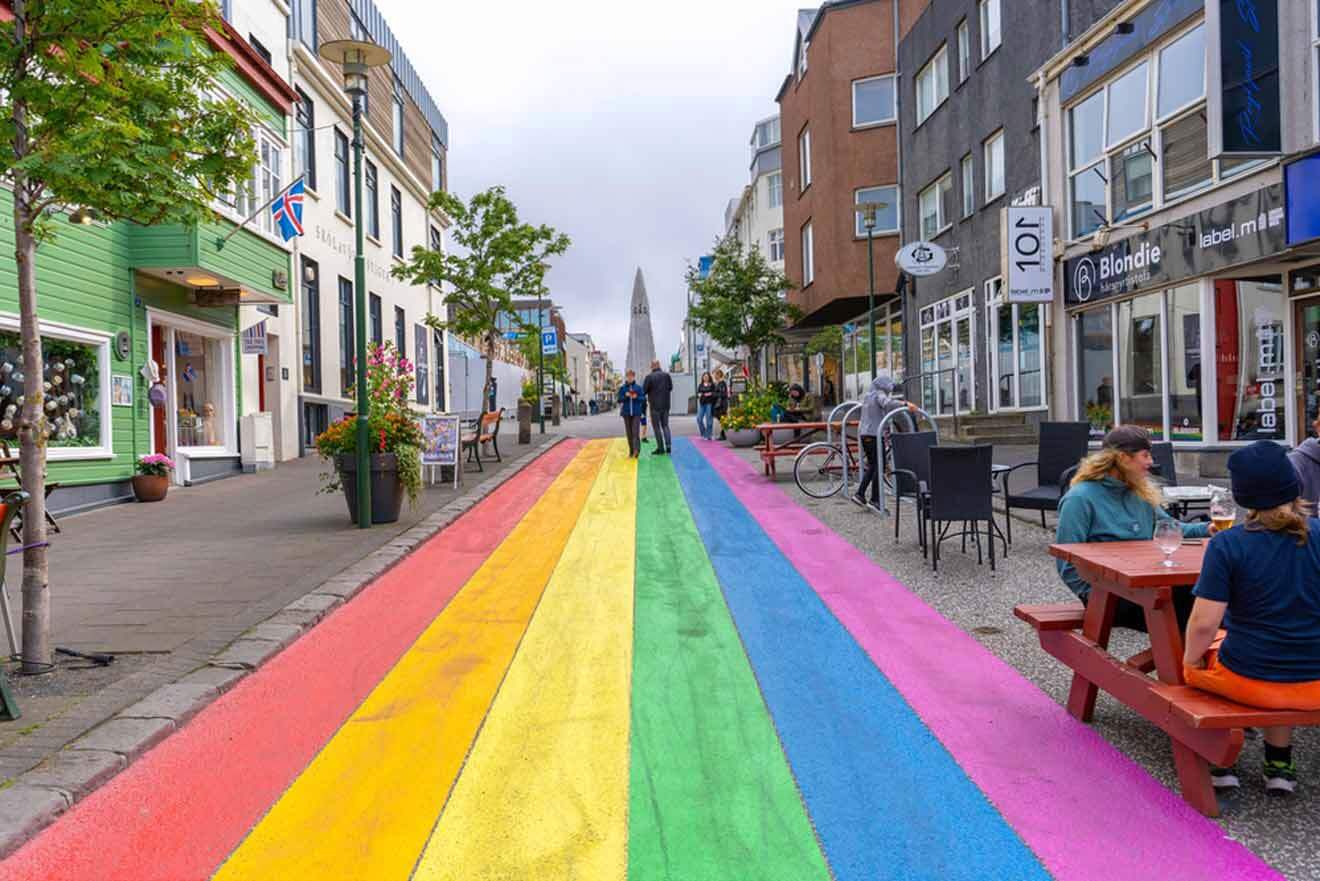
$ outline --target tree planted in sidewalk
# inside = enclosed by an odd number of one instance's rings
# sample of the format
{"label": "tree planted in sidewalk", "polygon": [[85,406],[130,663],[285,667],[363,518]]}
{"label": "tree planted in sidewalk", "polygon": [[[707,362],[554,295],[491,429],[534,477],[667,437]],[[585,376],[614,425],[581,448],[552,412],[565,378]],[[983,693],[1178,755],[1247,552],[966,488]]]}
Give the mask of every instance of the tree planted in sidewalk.
{"label": "tree planted in sidewalk", "polygon": [[12,20],[0,21],[0,176],[12,194],[23,375],[27,377],[17,426],[23,487],[31,496],[23,516],[22,658],[25,671],[41,670],[51,659],[45,512],[45,448],[51,433],[38,314],[37,260],[41,245],[56,236],[67,212],[76,210],[109,221],[124,219],[145,224],[198,221],[210,213],[213,201],[249,177],[256,159],[249,110],[217,89],[217,78],[230,61],[215,45],[225,30],[214,3],[161,0],[11,0]]}
{"label": "tree planted in sidewalk", "polygon": [[534,226],[520,221],[516,207],[500,185],[474,195],[468,203],[447,192],[434,192],[427,207],[445,214],[452,221],[451,236],[458,250],[450,252],[416,245],[408,262],[391,270],[395,278],[418,284],[430,284],[443,287],[448,317],[428,315],[425,322],[433,328],[448,330],[477,343],[486,363],[482,401],[490,399],[496,346],[506,327],[514,322],[514,297],[535,297],[538,291],[544,291],[545,259],[566,252],[571,239],[547,225]]}
{"label": "tree planted in sidewalk", "polygon": [[757,248],[743,248],[737,240],[727,237],[717,242],[708,274],[704,278],[697,267],[689,266],[684,279],[695,297],[689,311],[691,325],[731,351],[744,346],[748,352],[749,369],[756,379],[758,354],[769,344],[782,341],[781,332],[787,324],[798,319],[802,313],[784,298],[784,292],[793,285],[785,274],[772,268]]}

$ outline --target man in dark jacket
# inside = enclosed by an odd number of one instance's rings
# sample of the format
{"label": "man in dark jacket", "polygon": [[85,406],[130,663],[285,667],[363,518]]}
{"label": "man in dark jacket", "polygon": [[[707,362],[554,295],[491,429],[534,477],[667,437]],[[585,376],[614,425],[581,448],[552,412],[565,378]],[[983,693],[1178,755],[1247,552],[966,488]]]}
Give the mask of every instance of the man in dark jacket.
{"label": "man in dark jacket", "polygon": [[673,384],[672,379],[669,374],[663,371],[658,360],[653,360],[651,364],[651,372],[644,381],[642,387],[645,398],[650,410],[650,421],[654,428],[656,447],[652,455],[664,455],[672,450],[672,440],[668,422]]}
{"label": "man in dark jacket", "polygon": [[[1313,437],[1305,440],[1296,448],[1289,453],[1288,457],[1295,469],[1301,482],[1301,498],[1313,504],[1320,503],[1320,441]],[[1312,427],[1320,435],[1320,419]]]}
{"label": "man in dark jacket", "polygon": [[629,446],[630,458],[636,458],[641,450],[638,438],[638,425],[646,404],[645,397],[642,388],[635,382],[635,371],[627,370],[625,377],[625,381],[618,391],[617,396]]}

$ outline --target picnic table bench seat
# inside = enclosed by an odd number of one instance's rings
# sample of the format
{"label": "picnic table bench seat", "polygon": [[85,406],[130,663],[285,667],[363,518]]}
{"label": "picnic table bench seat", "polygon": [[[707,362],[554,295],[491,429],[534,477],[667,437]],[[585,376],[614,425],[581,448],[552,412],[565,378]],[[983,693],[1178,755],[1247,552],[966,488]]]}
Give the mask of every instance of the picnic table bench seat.
{"label": "picnic table bench seat", "polygon": [[1184,685],[1159,684],[1153,687],[1154,692],[1167,701],[1174,718],[1194,729],[1237,729],[1249,727],[1291,726],[1303,727],[1320,725],[1320,711],[1272,710],[1237,703],[1227,698]]}
{"label": "picnic table bench seat", "polygon": [[1084,622],[1085,608],[1079,601],[1059,603],[1028,605],[1019,605],[1014,608],[1014,615],[1029,624],[1038,632],[1060,630],[1076,630],[1081,628]]}
{"label": "picnic table bench seat", "polygon": [[[772,477],[777,476],[776,463],[779,457],[795,457],[803,448],[824,438],[816,436],[832,428],[841,430],[843,426],[841,419],[833,422],[761,423],[754,428],[762,434],[762,440],[758,447],[765,475]],[[847,438],[847,446],[854,456],[859,452],[859,444],[855,436]],[[793,439],[781,442],[775,442],[777,432],[794,432]],[[860,423],[855,419],[848,422],[849,427],[855,427]]]}

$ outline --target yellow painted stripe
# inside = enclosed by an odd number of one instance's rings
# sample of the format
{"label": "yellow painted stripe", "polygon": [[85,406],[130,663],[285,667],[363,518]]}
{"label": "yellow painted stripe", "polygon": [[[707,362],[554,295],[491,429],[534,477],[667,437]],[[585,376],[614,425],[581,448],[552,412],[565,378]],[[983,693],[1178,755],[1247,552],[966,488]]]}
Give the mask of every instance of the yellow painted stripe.
{"label": "yellow painted stripe", "polygon": [[[217,873],[216,879],[362,879],[407,880],[566,544],[610,444],[604,440],[587,445],[376,688]],[[351,658],[344,658],[346,673],[351,670]]]}
{"label": "yellow painted stripe", "polygon": [[415,881],[509,879],[613,881],[627,876],[628,755],[636,503],[636,466],[622,441],[614,443],[470,757],[414,874]]}

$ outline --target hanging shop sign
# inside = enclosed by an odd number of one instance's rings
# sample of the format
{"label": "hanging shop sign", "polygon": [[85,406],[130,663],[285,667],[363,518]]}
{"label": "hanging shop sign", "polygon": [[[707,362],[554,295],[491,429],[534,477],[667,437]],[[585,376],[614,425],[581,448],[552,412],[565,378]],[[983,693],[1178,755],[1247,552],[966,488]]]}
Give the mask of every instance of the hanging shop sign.
{"label": "hanging shop sign", "polygon": [[1005,208],[1001,219],[1002,275],[1007,281],[1005,295],[1008,303],[1048,303],[1054,300],[1054,277],[1052,211],[1051,207],[1010,206]]}
{"label": "hanging shop sign", "polygon": [[1320,190],[1320,154],[1313,154],[1286,165],[1284,175],[1287,210],[1287,244],[1292,245],[1320,239],[1320,200],[1315,199]]}
{"label": "hanging shop sign", "polygon": [[242,332],[242,354],[268,355],[268,345],[266,329],[266,321],[264,320]]}
{"label": "hanging shop sign", "polygon": [[1065,303],[1071,307],[1104,300],[1145,289],[1173,284],[1281,253],[1286,248],[1283,185],[1274,184],[1191,216],[1124,239],[1095,252],[1066,261],[1064,271]]}
{"label": "hanging shop sign", "polygon": [[1282,124],[1280,78],[1279,0],[1206,0],[1207,57],[1207,120],[1209,156],[1272,156],[1282,152]]}
{"label": "hanging shop sign", "polygon": [[941,246],[930,242],[918,241],[906,245],[899,249],[895,256],[895,263],[903,272],[916,277],[924,277],[936,274],[944,269],[947,263],[947,254]]}

